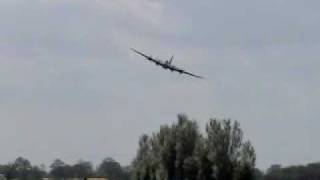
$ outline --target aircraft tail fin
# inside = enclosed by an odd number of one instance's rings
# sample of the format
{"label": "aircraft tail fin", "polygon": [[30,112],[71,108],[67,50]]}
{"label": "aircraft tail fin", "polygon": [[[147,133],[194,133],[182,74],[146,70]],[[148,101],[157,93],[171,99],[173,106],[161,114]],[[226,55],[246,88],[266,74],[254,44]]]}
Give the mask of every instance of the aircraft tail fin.
{"label": "aircraft tail fin", "polygon": [[173,54],[170,59],[169,64],[171,64],[174,58]]}

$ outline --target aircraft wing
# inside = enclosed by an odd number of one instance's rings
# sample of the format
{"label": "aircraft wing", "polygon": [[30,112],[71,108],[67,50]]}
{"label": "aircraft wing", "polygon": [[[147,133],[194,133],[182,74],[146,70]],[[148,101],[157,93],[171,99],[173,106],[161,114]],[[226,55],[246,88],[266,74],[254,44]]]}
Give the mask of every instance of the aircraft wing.
{"label": "aircraft wing", "polygon": [[177,67],[174,66],[170,68],[171,70],[184,74],[192,76],[200,79],[205,79],[201,76],[199,76],[186,71]]}
{"label": "aircraft wing", "polygon": [[161,62],[152,58],[151,56],[146,55],[141,52],[138,51],[138,50],[131,48],[131,50],[140,55],[144,57],[148,60],[157,64],[157,65],[161,64]]}
{"label": "aircraft wing", "polygon": [[201,76],[200,76],[190,73],[186,71],[183,72],[183,73],[188,75],[201,79],[205,79]]}

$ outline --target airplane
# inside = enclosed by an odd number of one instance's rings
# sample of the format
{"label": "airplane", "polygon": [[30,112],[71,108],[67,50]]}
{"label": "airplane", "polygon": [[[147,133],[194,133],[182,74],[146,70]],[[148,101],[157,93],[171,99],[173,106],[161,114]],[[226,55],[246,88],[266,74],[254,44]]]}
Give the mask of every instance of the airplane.
{"label": "airplane", "polygon": [[172,64],[174,57],[173,55],[170,59],[170,60],[163,61],[163,60],[153,58],[153,57],[143,54],[145,53],[140,52],[137,50],[133,48],[131,48],[131,50],[140,55],[144,57],[148,60],[154,63],[158,66],[161,66],[162,68],[171,70],[171,72],[179,72],[180,74],[184,74],[192,76],[196,78],[203,79],[204,79],[203,77],[193,74],[184,70],[173,65]]}

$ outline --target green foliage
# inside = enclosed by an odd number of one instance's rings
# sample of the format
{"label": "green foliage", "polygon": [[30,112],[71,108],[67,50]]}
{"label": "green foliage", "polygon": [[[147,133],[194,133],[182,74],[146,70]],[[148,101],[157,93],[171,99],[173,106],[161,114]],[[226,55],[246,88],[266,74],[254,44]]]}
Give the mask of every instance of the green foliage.
{"label": "green foliage", "polygon": [[59,180],[62,179],[64,179],[68,177],[73,177],[73,175],[71,167],[63,162],[62,160],[58,159],[57,159],[51,164],[50,168],[51,167],[50,175],[55,178]]}
{"label": "green foliage", "polygon": [[193,156],[199,134],[198,128],[196,123],[188,120],[186,116],[182,115],[178,115],[178,123],[171,126],[161,126],[159,133],[153,134],[151,138],[145,134],[140,138],[137,156],[133,163],[134,170],[134,179],[179,179],[184,177],[195,178],[197,174],[196,160]]}
{"label": "green foliage", "polygon": [[320,163],[314,163],[304,166],[291,166],[283,168],[279,165],[273,165],[268,169],[266,174],[265,175],[262,179],[263,180],[310,180],[316,180],[320,179]]}
{"label": "green foliage", "polygon": [[13,179],[24,180],[39,180],[43,177],[45,176],[46,172],[40,168],[36,166],[32,166],[29,160],[25,159],[26,158],[19,157],[12,163],[10,163],[6,165],[2,165],[0,169],[1,169],[1,174],[4,174],[5,178],[9,180]]}
{"label": "green foliage", "polygon": [[129,170],[125,171],[118,162],[111,158],[107,158],[102,161],[102,162],[97,168],[96,172],[92,166],[91,162],[85,161],[80,161],[77,163],[73,165],[69,165],[65,163],[59,159],[57,159],[52,163],[51,168],[50,175],[55,178],[58,179],[64,179],[72,177],[87,177],[96,176],[107,177],[111,180],[128,180],[129,174]]}
{"label": "green foliage", "polygon": [[92,162],[86,161],[84,161],[80,160],[80,161],[72,166],[73,176],[74,177],[89,177],[94,175],[94,172],[93,167],[91,163]]}
{"label": "green foliage", "polygon": [[200,132],[197,123],[188,119],[186,115],[178,115],[178,121],[170,126],[167,125],[161,126],[159,132],[155,133],[150,137],[148,135],[144,135],[140,138],[139,147],[136,158],[133,162],[133,180],[180,180],[184,179],[193,180],[233,180],[248,179],[254,179],[255,153],[253,148],[249,142],[243,142],[243,135],[238,122],[232,124],[230,120],[220,120],[214,119],[210,120],[206,127],[206,134],[204,137]]}
{"label": "green foliage", "polygon": [[111,158],[105,158],[99,166],[98,166],[96,174],[99,176],[107,177],[112,180],[125,180],[129,179],[129,172],[124,170],[118,162]]}

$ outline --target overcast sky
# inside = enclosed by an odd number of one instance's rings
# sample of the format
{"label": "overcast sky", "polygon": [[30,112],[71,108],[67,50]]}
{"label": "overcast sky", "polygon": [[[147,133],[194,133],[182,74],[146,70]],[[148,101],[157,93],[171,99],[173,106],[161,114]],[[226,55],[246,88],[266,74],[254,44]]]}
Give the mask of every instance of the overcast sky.
{"label": "overcast sky", "polygon": [[[320,25],[319,0],[223,0],[89,0],[0,0],[0,162],[5,163],[13,160],[18,156],[26,157],[36,164],[50,164],[54,158],[61,158],[69,163],[74,163],[80,158],[98,163],[104,158],[110,156],[124,164],[129,164],[134,157],[137,149],[138,138],[144,133],[150,133],[157,130],[161,124],[175,122],[177,113],[185,113],[203,127],[209,118],[231,118],[240,122],[246,138],[252,141],[257,153],[257,166],[264,169],[275,163],[289,165],[319,161],[320,113],[319,109],[320,95]],[[196,74],[205,76],[206,80],[202,80],[167,72],[151,64],[129,50],[131,46],[160,58],[167,59],[173,54],[177,57],[173,63]]]}

